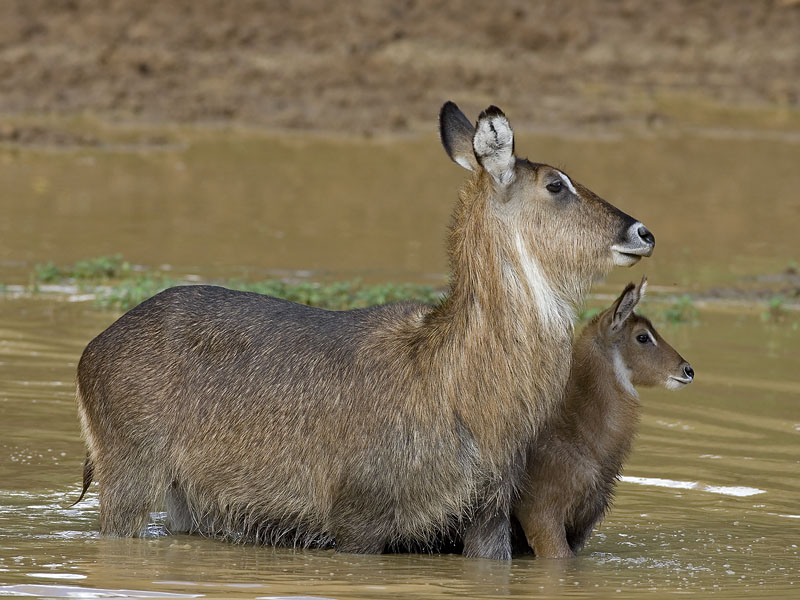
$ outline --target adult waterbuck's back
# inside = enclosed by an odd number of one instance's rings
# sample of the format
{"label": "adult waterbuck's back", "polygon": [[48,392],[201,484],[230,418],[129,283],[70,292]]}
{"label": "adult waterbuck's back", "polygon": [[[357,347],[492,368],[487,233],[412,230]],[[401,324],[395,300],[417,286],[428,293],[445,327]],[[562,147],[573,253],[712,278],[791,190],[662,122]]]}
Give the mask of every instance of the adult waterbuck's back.
{"label": "adult waterbuck's back", "polygon": [[573,314],[590,284],[615,264],[628,265],[652,253],[654,238],[644,227],[556,169],[514,157],[512,128],[499,108],[489,107],[473,127],[454,104],[446,103],[440,116],[442,142],[451,158],[473,172],[455,208],[449,239],[452,276],[448,297],[438,306],[408,302],[340,312],[321,310],[265,296],[209,286],[178,287],[166,290],[125,314],[88,345],[78,365],[78,405],[88,449],[83,488],[96,476],[100,484],[100,530],[109,535],[135,536],[144,528],[150,511],[166,498],[170,530],[297,546],[331,545],[346,552],[377,553],[393,542],[424,543],[444,530],[462,530],[468,556],[510,557],[509,526],[511,500],[525,470],[526,448],[560,399],[568,375]]}

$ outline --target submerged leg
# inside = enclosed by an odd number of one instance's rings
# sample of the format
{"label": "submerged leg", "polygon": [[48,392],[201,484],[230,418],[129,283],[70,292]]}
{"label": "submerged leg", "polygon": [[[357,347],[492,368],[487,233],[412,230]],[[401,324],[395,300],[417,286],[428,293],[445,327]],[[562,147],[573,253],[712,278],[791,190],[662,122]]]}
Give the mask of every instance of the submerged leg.
{"label": "submerged leg", "polygon": [[386,545],[386,537],[379,533],[379,527],[340,527],[335,534],[335,542],[337,552],[357,554],[382,554]]}
{"label": "submerged leg", "polygon": [[177,482],[173,482],[166,491],[167,530],[172,534],[193,532],[196,528],[185,494]]}
{"label": "submerged leg", "polygon": [[479,512],[467,527],[464,533],[464,546],[463,555],[472,558],[484,558],[498,560],[511,560],[511,528],[510,517],[507,511],[498,511],[495,507],[491,509],[485,509]]}
{"label": "submerged leg", "polygon": [[550,514],[545,514],[538,512],[530,512],[520,516],[520,522],[525,532],[526,537],[536,556],[543,558],[568,558],[576,556],[567,541],[563,517]]}
{"label": "submerged leg", "polygon": [[106,465],[97,465],[100,485],[100,533],[107,535],[125,537],[138,537],[148,523],[149,514],[159,499],[164,490],[154,478],[137,478],[137,475],[156,472],[143,467],[138,468],[132,473],[120,468],[117,476],[114,469],[106,469]]}
{"label": "submerged leg", "polygon": [[572,551],[575,553],[582,549],[586,542],[592,534],[594,527],[594,523],[581,523],[583,524],[574,525],[566,530],[566,535],[567,541]]}

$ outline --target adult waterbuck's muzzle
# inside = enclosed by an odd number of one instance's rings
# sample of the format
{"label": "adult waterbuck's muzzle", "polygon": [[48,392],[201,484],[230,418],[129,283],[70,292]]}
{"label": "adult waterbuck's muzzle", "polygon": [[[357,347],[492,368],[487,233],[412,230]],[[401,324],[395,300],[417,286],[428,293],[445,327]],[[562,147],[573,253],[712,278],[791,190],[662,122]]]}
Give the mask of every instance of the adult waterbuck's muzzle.
{"label": "adult waterbuck's muzzle", "polygon": [[631,266],[635,264],[643,257],[648,257],[652,255],[655,245],[655,236],[640,222],[635,220],[627,215],[625,216],[629,224],[623,231],[619,242],[612,246],[614,260],[614,264],[618,266]]}

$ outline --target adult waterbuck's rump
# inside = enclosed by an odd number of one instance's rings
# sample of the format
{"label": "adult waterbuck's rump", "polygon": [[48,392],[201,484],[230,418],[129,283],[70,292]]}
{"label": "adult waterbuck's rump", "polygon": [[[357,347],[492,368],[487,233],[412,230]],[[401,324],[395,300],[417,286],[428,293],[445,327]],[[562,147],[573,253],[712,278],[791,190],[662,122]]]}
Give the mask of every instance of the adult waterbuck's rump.
{"label": "adult waterbuck's rump", "polygon": [[669,389],[681,389],[694,379],[694,370],[659,334],[648,319],[633,312],[645,292],[646,282],[644,278],[640,285],[629,284],[613,304],[589,323],[576,341],[573,351],[573,361],[564,404],[556,414],[547,431],[540,434],[529,450],[528,481],[514,511],[536,556],[552,558],[569,557],[582,547],[610,504],[617,479],[634,437],[639,415],[639,401],[635,386],[663,386]]}
{"label": "adult waterbuck's rump", "polygon": [[463,531],[467,555],[508,559],[511,502],[525,467],[527,447],[560,399],[568,376],[574,306],[581,302],[590,284],[614,265],[628,265],[652,253],[654,239],[644,226],[554,168],[515,157],[512,129],[500,109],[489,107],[473,126],[453,103],[446,103],[440,114],[441,139],[449,157],[474,173],[461,192],[452,220],[448,247],[452,272],[449,293],[440,305],[400,303],[342,312],[321,310],[265,296],[209,286],[191,286],[168,289],[126,313],[87,346],[78,365],[78,407],[88,448],[84,487],[96,476],[100,484],[100,530],[109,535],[136,536],[146,524],[148,512],[166,499],[169,529],[252,541],[307,546],[334,544],[342,552],[378,553],[391,543],[425,543],[445,529]]}

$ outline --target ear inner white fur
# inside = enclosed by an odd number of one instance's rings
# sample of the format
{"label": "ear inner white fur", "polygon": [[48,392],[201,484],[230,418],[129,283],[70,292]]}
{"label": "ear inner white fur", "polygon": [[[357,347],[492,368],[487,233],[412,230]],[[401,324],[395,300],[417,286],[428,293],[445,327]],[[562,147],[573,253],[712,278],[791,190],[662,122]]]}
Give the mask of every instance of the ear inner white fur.
{"label": "ear inner white fur", "polygon": [[471,163],[468,159],[463,156],[455,156],[453,160],[458,164],[464,168],[471,171],[475,170]]}
{"label": "ear inner white fur", "polygon": [[489,107],[481,115],[478,121],[473,141],[475,155],[483,168],[489,173],[498,184],[506,186],[512,182],[514,178],[515,157],[513,153],[514,147],[514,141],[513,132],[507,119],[503,113],[495,107]]}

